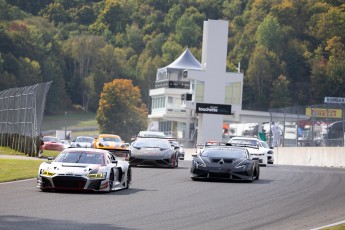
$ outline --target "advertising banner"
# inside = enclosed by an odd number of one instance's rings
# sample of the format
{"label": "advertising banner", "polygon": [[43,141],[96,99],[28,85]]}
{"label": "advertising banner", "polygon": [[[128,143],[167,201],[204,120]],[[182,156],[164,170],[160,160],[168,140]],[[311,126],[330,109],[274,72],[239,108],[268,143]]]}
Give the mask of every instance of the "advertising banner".
{"label": "advertising banner", "polygon": [[315,108],[306,108],[306,115],[315,117],[332,118],[342,118],[342,110],[340,109],[333,109]]}
{"label": "advertising banner", "polygon": [[216,104],[200,103],[196,103],[196,113],[201,113],[214,114],[231,115],[231,105],[221,104]]}

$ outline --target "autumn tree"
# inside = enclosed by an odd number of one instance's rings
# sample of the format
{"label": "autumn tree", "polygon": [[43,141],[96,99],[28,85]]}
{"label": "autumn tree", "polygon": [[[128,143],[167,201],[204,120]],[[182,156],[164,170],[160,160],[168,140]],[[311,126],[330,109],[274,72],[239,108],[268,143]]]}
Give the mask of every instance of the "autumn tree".
{"label": "autumn tree", "polygon": [[96,117],[99,127],[100,133],[111,133],[118,134],[125,140],[130,140],[131,136],[139,131],[147,128],[147,117],[148,113],[146,105],[142,103],[140,91],[139,87],[133,86],[132,81],[125,79],[116,79],[111,82],[105,84],[101,95]]}

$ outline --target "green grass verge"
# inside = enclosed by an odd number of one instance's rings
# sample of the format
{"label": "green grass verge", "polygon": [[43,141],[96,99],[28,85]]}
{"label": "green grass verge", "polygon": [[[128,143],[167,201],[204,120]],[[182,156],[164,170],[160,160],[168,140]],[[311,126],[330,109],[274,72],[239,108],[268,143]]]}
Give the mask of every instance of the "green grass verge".
{"label": "green grass verge", "polygon": [[28,160],[8,159],[0,159],[0,172],[1,170],[0,178],[0,182],[5,182],[19,180],[31,178],[35,178],[37,176],[39,165],[44,161],[42,160]]}
{"label": "green grass verge", "polygon": [[334,226],[325,228],[322,228],[322,230],[345,230],[345,224],[341,224],[341,225]]}
{"label": "green grass verge", "polygon": [[[0,145],[0,155],[4,155],[19,156],[27,156],[24,153],[18,152],[17,151],[12,149],[8,147],[1,147]],[[43,155],[41,156],[46,157],[50,157],[48,156],[56,157],[60,152],[61,151],[56,151],[44,150]],[[27,158],[30,159],[30,157]]]}
{"label": "green grass verge", "polygon": [[25,154],[12,149],[8,147],[4,147],[0,146],[0,155],[16,155],[25,156]]}

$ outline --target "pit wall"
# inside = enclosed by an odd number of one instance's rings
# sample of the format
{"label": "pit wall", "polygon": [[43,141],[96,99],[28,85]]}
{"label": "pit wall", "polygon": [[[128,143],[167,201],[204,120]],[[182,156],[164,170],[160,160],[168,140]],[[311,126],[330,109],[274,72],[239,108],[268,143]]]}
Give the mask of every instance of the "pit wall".
{"label": "pit wall", "polygon": [[274,164],[289,165],[315,166],[326,167],[345,167],[345,147],[279,147],[274,149]]}

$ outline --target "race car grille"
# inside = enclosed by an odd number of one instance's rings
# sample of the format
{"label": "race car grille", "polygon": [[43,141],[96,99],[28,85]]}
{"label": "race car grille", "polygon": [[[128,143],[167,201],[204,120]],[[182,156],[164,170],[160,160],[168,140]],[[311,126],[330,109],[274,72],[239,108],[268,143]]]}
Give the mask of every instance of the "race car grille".
{"label": "race car grille", "polygon": [[[213,163],[217,163],[222,160],[222,158],[213,158],[212,161]],[[225,163],[232,163],[233,161],[233,159],[223,159],[224,164]]]}
{"label": "race car grille", "polygon": [[88,189],[93,190],[99,190],[101,183],[101,181],[99,180],[95,181],[90,182],[89,187],[88,185]]}
{"label": "race car grille", "polygon": [[80,177],[62,176],[58,176],[53,179],[53,182],[56,188],[76,189],[83,189],[86,183],[86,179]]}
{"label": "race car grille", "polygon": [[133,165],[138,165],[155,166],[169,166],[171,163],[171,159],[154,160],[145,160],[131,157],[130,160],[130,164]]}
{"label": "race car grille", "polygon": [[52,185],[50,181],[46,178],[42,177],[42,186],[45,187],[52,187]]}
{"label": "race car grille", "polygon": [[210,177],[208,178],[225,178],[230,179],[230,177],[229,173],[212,173],[210,172],[208,176]]}

